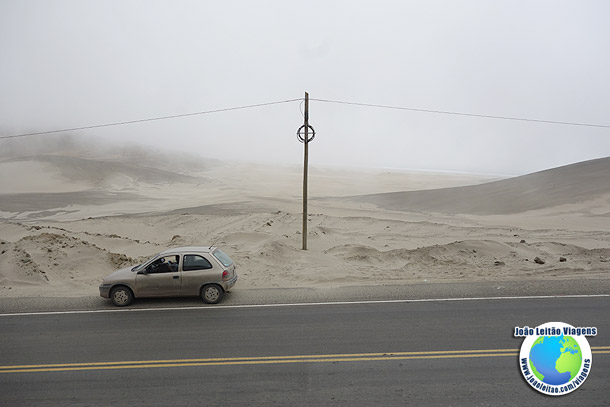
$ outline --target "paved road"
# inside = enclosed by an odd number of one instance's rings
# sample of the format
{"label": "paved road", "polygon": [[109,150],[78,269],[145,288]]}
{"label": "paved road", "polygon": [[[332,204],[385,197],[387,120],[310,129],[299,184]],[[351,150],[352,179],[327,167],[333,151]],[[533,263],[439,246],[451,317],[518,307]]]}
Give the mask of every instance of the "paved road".
{"label": "paved road", "polygon": [[[610,405],[610,297],[425,302],[230,308],[211,307],[196,309],[6,316],[0,316],[0,405],[225,405],[317,405],[374,406],[414,405],[462,406],[531,405]],[[577,326],[598,326],[599,334],[588,341],[594,349],[592,373],[582,387],[567,396],[551,398],[533,391],[523,380],[517,364],[517,352],[522,340],[512,336],[514,326],[534,326],[551,321],[562,321]]]}

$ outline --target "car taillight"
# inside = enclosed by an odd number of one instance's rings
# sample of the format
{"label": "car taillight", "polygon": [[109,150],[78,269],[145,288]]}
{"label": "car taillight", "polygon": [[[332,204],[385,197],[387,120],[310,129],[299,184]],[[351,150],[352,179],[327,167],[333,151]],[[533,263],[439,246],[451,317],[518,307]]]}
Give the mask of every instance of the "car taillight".
{"label": "car taillight", "polygon": [[227,281],[229,278],[229,272],[226,270],[224,270],[222,274],[222,279],[223,281]]}

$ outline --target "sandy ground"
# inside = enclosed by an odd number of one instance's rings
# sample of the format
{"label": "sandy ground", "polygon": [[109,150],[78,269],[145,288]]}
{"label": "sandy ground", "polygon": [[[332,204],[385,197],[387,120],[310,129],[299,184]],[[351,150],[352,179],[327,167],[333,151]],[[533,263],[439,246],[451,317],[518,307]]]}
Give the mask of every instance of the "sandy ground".
{"label": "sandy ground", "polygon": [[301,168],[218,162],[187,168],[163,157],[140,159],[117,157],[92,157],[73,153],[16,157],[0,160],[0,297],[74,297],[98,295],[97,287],[103,277],[120,267],[136,263],[171,246],[215,244],[230,254],[237,264],[240,279],[236,288],[325,287],[443,282],[609,279],[610,271],[610,158],[512,179],[459,174],[361,169],[312,168],[310,179],[309,251],[301,251]]}

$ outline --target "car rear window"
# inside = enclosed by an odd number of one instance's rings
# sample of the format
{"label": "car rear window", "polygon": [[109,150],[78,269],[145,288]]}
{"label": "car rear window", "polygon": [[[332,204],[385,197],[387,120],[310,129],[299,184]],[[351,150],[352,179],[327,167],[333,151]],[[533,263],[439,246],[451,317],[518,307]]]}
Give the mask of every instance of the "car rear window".
{"label": "car rear window", "polygon": [[212,253],[214,257],[218,259],[225,267],[229,267],[233,262],[231,258],[229,256],[219,249],[217,249]]}
{"label": "car rear window", "polygon": [[204,270],[213,268],[209,261],[203,257],[199,255],[185,255],[183,261],[183,271]]}

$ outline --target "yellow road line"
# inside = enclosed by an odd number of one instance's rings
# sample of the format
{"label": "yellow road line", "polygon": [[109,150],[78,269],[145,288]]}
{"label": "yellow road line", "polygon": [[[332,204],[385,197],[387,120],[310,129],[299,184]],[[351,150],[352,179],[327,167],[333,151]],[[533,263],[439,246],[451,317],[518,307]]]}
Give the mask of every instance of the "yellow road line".
{"label": "yellow road line", "polygon": [[237,365],[289,364],[290,363],[319,363],[340,362],[402,360],[413,359],[437,359],[460,358],[490,357],[507,356],[516,356],[518,353],[493,353],[489,354],[465,354],[461,355],[455,354],[450,355],[404,356],[368,357],[326,358],[281,359],[269,360],[252,360],[230,361],[204,362],[171,363],[151,364],[133,364],[111,365],[81,366],[79,367],[63,367],[24,369],[14,369],[0,370],[0,373],[50,372],[65,371],[100,370],[123,369],[149,368],[172,367],[214,366]]}
{"label": "yellow road line", "polygon": [[466,350],[444,351],[403,352],[371,353],[347,354],[298,355],[286,356],[241,357],[193,359],[148,360],[144,361],[95,362],[89,363],[44,364],[34,365],[0,366],[0,370],[22,368],[42,368],[92,366],[121,365],[128,364],[153,364],[201,362],[217,362],[248,361],[253,360],[257,361],[291,359],[309,359],[359,357],[376,357],[385,356],[389,357],[398,356],[429,355],[456,354],[478,353],[507,352],[518,352],[518,349],[492,349],[488,350]]}
{"label": "yellow road line", "polygon": [[[355,362],[422,359],[445,359],[518,356],[518,349],[491,349],[487,350],[467,350],[445,351],[377,353],[343,354],[285,356],[247,357],[189,359],[109,362],[28,365],[0,366],[0,373],[50,372],[67,371],[102,370],[174,367],[212,366],[278,364],[303,363]],[[610,354],[610,346],[592,347],[595,354]]]}

